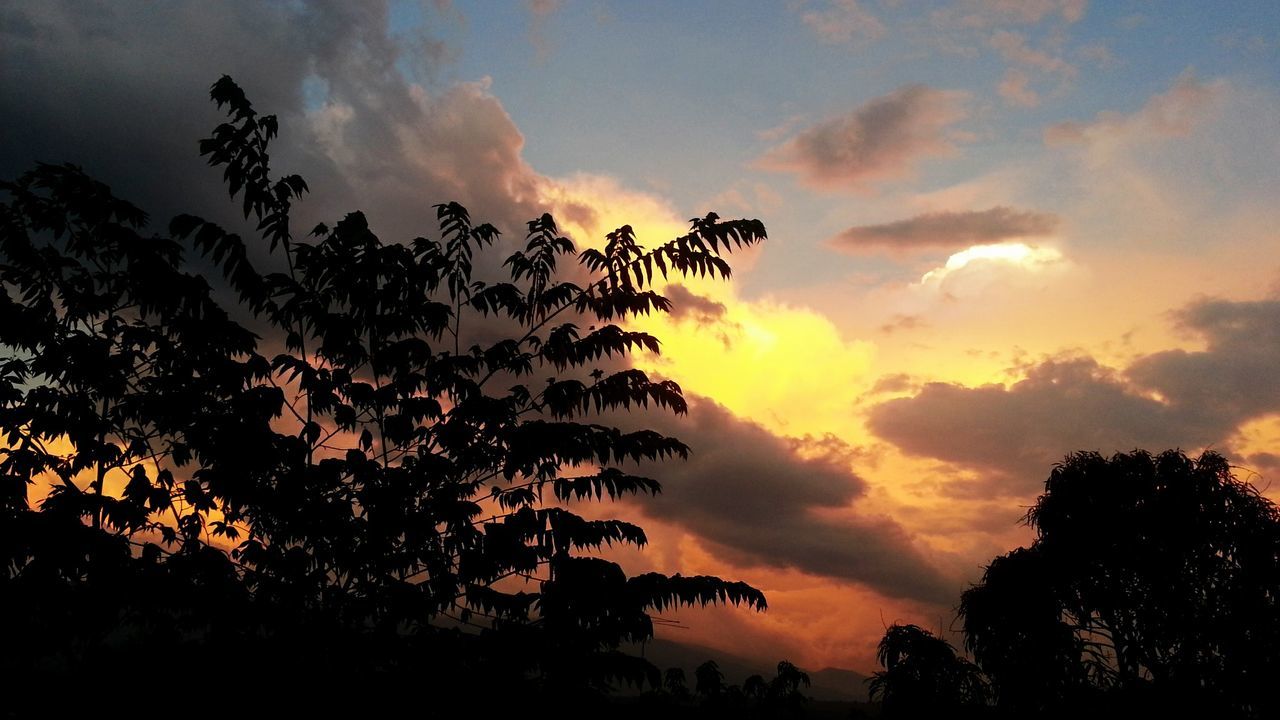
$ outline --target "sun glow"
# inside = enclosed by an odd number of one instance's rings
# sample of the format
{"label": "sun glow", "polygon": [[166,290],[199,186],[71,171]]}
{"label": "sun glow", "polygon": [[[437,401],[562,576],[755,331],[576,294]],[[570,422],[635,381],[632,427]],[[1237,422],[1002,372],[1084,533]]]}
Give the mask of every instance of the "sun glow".
{"label": "sun glow", "polygon": [[951,255],[947,260],[944,266],[927,272],[921,277],[920,284],[936,282],[971,265],[986,263],[995,263],[1018,266],[1032,271],[1062,261],[1062,254],[1054,248],[1033,246],[1018,242],[984,245],[976,245]]}
{"label": "sun glow", "polygon": [[726,307],[723,316],[712,319],[679,318],[661,315],[638,318],[633,324],[662,338],[662,355],[637,355],[637,366],[674,379],[693,392],[714,399],[740,417],[749,418],[779,433],[796,436],[850,429],[854,399],[867,385],[874,347],[868,342],[845,340],[831,322],[813,311],[765,300],[748,301],[735,297],[723,287],[716,299]]}

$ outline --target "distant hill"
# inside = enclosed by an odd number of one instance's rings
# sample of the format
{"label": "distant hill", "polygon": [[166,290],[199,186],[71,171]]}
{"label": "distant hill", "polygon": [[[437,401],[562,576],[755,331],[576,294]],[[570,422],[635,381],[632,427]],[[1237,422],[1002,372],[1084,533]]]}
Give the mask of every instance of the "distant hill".
{"label": "distant hill", "polygon": [[[776,662],[766,663],[737,656],[703,646],[654,638],[642,647],[638,645],[629,648],[629,652],[643,656],[664,671],[668,668],[678,667],[684,670],[691,690],[694,683],[694,669],[708,660],[716,661],[728,684],[741,684],[749,675],[758,674],[769,680],[776,674]],[[815,700],[845,702],[867,702],[866,675],[848,669],[826,668],[815,671],[802,667],[810,676],[813,685],[805,693]]]}

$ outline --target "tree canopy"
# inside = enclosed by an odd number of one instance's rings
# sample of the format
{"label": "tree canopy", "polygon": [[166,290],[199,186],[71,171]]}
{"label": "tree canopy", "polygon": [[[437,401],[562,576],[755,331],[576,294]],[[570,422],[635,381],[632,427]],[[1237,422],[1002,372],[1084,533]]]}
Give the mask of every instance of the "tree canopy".
{"label": "tree canopy", "polygon": [[[685,235],[646,249],[628,225],[609,233],[603,248],[577,250],[548,213],[528,222],[526,240],[501,263],[509,280],[488,283],[476,272],[476,259],[502,243],[498,228],[477,222],[456,202],[437,205],[440,238],[384,243],[359,211],[297,237],[290,210],[309,190],[302,177],[273,175],[268,152],[278,121],[255,110],[236,83],[223,76],[210,95],[229,117],[199,146],[261,238],[247,238],[195,215],[174,217],[166,235],[147,234],[147,215],[71,165],[43,165],[0,187],[7,196],[0,209],[0,536],[1,672],[12,681],[53,673],[107,680],[163,657],[199,673],[253,664],[308,678],[410,677],[437,688],[482,686],[542,693],[599,688],[620,680],[659,684],[656,668],[618,651],[620,644],[653,636],[651,614],[673,606],[730,603],[764,609],[764,595],[746,584],[704,576],[627,574],[597,552],[608,545],[645,545],[645,531],[628,521],[584,518],[570,504],[661,492],[659,481],[627,472],[627,462],[686,457],[685,444],[650,430],[626,431],[598,421],[601,412],[650,408],[684,413],[681,387],[628,366],[623,360],[633,350],[659,351],[658,338],[625,328],[626,317],[672,309],[653,284],[670,273],[729,277],[725,255],[767,237],[760,221],[696,217]],[[264,255],[279,271],[256,267]]]}
{"label": "tree canopy", "polygon": [[1087,452],[1073,453],[1050,473],[1044,492],[1025,517],[1037,534],[1032,545],[994,559],[980,583],[964,593],[960,607],[966,646],[991,681],[999,706],[1020,715],[1104,708],[1210,712],[1213,716],[1272,717],[1280,708],[1270,684],[1280,669],[1280,519],[1276,506],[1234,475],[1226,459],[1210,451],[1195,459],[1173,450],[1154,455],[1141,450],[1107,457]]}
{"label": "tree canopy", "polygon": [[878,647],[877,658],[884,669],[873,674],[869,681],[870,699],[880,702],[885,716],[897,718],[931,717],[945,715],[962,717],[985,709],[988,698],[987,684],[976,666],[957,655],[954,648],[945,640],[913,624],[894,624],[888,628]]}

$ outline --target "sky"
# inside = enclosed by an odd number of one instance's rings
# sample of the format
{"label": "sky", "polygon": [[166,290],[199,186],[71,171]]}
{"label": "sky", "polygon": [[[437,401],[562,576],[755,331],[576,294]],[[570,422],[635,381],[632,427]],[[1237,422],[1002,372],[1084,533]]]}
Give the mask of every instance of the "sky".
{"label": "sky", "polygon": [[770,240],[733,260],[733,281],[684,280],[665,287],[676,312],[635,322],[663,340],[663,353],[631,362],[681,384],[692,403],[688,416],[631,418],[683,438],[695,451],[689,461],[649,468],[667,489],[659,498],[608,509],[648,529],[650,547],[618,556],[629,570],[721,574],[765,590],[769,611],[679,611],[660,635],[768,661],[874,670],[874,644],[895,620],[950,631],[959,595],[994,557],[1031,539],[1019,521],[1055,463],[1072,450],[1219,450],[1273,500],[1272,478],[1280,476],[1280,42],[1280,4],[1263,0],[1226,3],[1058,0],[683,2],[582,1],[369,3],[46,2],[0,4],[0,177],[12,178],[37,161],[74,161],[163,222],[180,211],[232,219],[217,177],[196,154],[196,141],[221,120],[206,91],[218,75],[231,74],[260,108],[282,118],[275,165],[304,175],[312,189],[297,226],[363,208],[384,241],[432,232],[432,204],[455,199],[517,239],[525,221],[550,210],[580,247],[599,245],[606,231],[631,223],[645,244],[669,240],[706,212],[762,219]]}

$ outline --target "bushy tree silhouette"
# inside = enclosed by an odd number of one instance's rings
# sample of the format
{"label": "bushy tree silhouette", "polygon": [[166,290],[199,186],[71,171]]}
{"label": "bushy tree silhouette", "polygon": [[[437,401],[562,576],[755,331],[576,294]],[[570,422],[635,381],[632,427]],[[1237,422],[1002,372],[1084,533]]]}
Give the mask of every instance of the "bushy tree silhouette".
{"label": "bushy tree silhouette", "polygon": [[871,700],[880,702],[885,717],[906,718],[950,716],[955,717],[973,716],[986,709],[988,697],[986,681],[977,667],[957,654],[948,642],[913,624],[904,625],[894,624],[888,628],[878,647],[877,659],[885,669],[874,673],[869,681]]}
{"label": "bushy tree silhouette", "polygon": [[990,677],[1000,706],[1018,715],[1079,712],[1085,709],[1202,711],[1214,716],[1273,717],[1280,709],[1269,681],[1280,669],[1280,516],[1275,505],[1232,474],[1227,460],[1211,451],[1194,460],[1175,450],[1155,455],[1139,450],[1106,458],[1096,453],[1074,453],[1052,471],[1043,494],[1025,518],[1038,533],[1033,545],[993,560],[980,584],[964,593],[960,608],[968,649]]}
{"label": "bushy tree silhouette", "polygon": [[[576,251],[549,214],[529,222],[526,243],[505,260],[510,282],[485,283],[473,275],[473,259],[500,236],[454,202],[436,206],[442,238],[384,244],[358,211],[300,241],[290,225],[290,209],[308,190],[301,177],[273,177],[268,152],[277,120],[257,113],[237,85],[225,76],[212,87],[211,98],[230,115],[200,146],[286,272],[259,272],[245,239],[197,216],[175,217],[168,237],[144,236],[146,216],[73,166],[41,166],[2,188],[9,198],[0,208],[0,348],[0,537],[3,668],[9,680],[68,669],[106,678],[145,657],[173,656],[202,669],[245,660],[311,678],[399,676],[450,688],[496,685],[504,691],[579,692],[621,679],[659,684],[656,668],[618,652],[619,644],[652,636],[651,612],[679,604],[740,603],[763,610],[764,595],[741,582],[652,573],[627,578],[618,565],[590,553],[610,544],[645,545],[643,529],[624,521],[585,519],[564,504],[660,492],[659,482],[626,472],[624,462],[686,456],[682,442],[649,430],[629,432],[591,420],[601,412],[650,407],[685,413],[681,387],[631,368],[606,373],[595,366],[638,349],[658,351],[658,339],[618,324],[632,315],[671,310],[652,282],[668,273],[730,276],[723,255],[766,238],[760,221],[695,218],[688,234],[645,250],[627,225],[609,234],[604,249]],[[184,263],[184,247],[194,248],[222,274],[216,284]],[[501,337],[476,344],[467,324],[485,316]],[[585,280],[559,280],[558,269],[577,256]],[[47,479],[53,486],[34,508],[30,488]],[[219,288],[230,290],[236,304],[224,309]]]}

